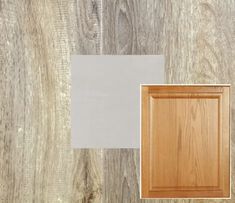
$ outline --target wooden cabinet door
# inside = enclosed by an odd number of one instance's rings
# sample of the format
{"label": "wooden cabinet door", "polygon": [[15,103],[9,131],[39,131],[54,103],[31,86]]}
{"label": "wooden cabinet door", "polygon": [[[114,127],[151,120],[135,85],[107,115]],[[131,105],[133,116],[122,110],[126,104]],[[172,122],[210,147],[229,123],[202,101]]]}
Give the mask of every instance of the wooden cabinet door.
{"label": "wooden cabinet door", "polygon": [[230,144],[229,137],[230,132],[229,117],[229,93],[230,89],[229,85],[219,86],[170,86],[154,86],[142,85],[142,119],[141,154],[141,190],[142,198],[204,198],[208,197],[227,198],[230,196]]}

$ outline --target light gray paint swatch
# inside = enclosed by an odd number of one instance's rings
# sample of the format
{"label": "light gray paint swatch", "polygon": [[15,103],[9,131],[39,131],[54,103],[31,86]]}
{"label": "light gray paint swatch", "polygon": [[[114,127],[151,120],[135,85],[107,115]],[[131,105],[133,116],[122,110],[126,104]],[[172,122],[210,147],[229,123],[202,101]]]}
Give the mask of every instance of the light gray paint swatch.
{"label": "light gray paint swatch", "polygon": [[164,57],[160,55],[152,55],[132,56],[128,55],[122,56],[116,56],[82,55],[74,55],[71,60],[72,66],[72,106],[71,110],[72,122],[72,148],[139,148],[140,138],[140,84],[160,84],[164,83]]}

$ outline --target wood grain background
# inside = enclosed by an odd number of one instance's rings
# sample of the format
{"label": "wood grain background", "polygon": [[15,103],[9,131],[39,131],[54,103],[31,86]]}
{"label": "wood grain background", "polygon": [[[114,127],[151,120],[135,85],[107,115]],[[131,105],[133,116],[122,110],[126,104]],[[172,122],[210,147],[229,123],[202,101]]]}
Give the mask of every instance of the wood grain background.
{"label": "wood grain background", "polygon": [[114,203],[125,202],[188,203],[210,203],[235,202],[235,108],[235,94],[232,90],[232,118],[231,122],[232,130],[231,139],[232,151],[232,200],[139,200],[139,150],[126,149],[108,150],[71,150],[70,145],[70,89],[71,85],[70,76],[70,54],[165,54],[166,79],[168,83],[231,83],[235,88],[235,0],[150,0],[146,1],[136,0],[68,0],[0,0],[0,202],[6,203],[19,202],[77,202],[86,203],[101,202]]}

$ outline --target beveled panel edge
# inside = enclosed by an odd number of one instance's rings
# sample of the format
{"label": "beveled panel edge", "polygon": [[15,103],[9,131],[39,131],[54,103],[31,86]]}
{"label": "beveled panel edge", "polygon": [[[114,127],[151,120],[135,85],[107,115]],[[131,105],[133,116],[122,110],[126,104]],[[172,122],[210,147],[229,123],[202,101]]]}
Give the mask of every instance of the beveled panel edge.
{"label": "beveled panel edge", "polygon": [[[221,125],[219,125],[218,128],[218,157],[218,161],[217,165],[218,169],[218,175],[217,179],[218,181],[218,185],[216,186],[188,186],[190,187],[185,186],[165,187],[154,186],[151,182],[151,177],[150,177],[152,172],[151,169],[151,161],[149,161],[149,171],[150,169],[148,180],[149,178],[149,190],[150,192],[179,191],[183,191],[185,192],[194,190],[201,191],[218,191],[222,192],[222,189],[220,183],[221,182],[220,177],[220,172],[222,168],[221,163],[220,152],[222,143],[221,142]],[[214,99],[218,100],[218,121],[220,124],[221,116],[221,107],[222,109],[221,103],[222,93],[213,94],[213,95],[206,93],[206,96],[205,94],[200,92],[194,93],[195,92],[186,93],[183,95],[180,93],[176,93],[171,92],[167,94],[159,92],[161,93],[157,94],[159,93],[150,93],[149,92],[148,97],[152,99],[160,99],[171,98],[176,99],[180,98],[199,99]],[[151,124],[151,118],[148,118]],[[149,146],[150,151],[151,153],[151,146]]]}

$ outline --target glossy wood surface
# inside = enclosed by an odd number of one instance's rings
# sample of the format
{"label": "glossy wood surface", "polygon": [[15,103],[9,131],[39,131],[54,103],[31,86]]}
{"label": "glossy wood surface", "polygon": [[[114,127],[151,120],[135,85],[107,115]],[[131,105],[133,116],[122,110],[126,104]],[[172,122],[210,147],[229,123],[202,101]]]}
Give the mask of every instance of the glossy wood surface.
{"label": "glossy wood surface", "polygon": [[148,198],[149,197],[229,197],[230,190],[229,137],[229,86],[224,87],[206,86],[159,86],[153,87],[143,85],[142,90],[143,94],[142,99],[142,147],[141,151],[142,169],[142,197]]}

